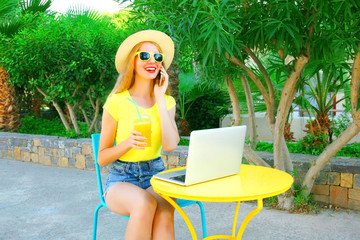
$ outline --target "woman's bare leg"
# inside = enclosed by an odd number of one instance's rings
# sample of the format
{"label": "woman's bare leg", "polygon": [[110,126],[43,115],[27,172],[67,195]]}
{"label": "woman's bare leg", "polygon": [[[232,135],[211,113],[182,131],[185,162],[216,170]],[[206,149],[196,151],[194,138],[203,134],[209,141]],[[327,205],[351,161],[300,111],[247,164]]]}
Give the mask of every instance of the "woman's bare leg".
{"label": "woman's bare leg", "polygon": [[154,218],[153,222],[152,239],[157,240],[174,240],[175,238],[174,223],[174,207],[164,199],[156,193],[154,191],[152,187],[150,187],[146,190],[153,195],[157,201],[157,207]]}
{"label": "woman's bare leg", "polygon": [[157,202],[153,195],[139,187],[135,185],[128,183],[118,183],[110,187],[110,188],[106,194],[106,203],[110,210],[116,213],[128,216],[131,216],[127,226],[125,237],[126,240],[151,240],[153,222],[155,213],[157,208]]}

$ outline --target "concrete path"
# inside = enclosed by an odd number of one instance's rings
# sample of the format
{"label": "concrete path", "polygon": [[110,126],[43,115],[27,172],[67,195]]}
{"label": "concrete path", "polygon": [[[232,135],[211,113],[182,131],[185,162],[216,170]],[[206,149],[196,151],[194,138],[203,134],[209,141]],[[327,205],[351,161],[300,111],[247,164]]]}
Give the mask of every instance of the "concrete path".
{"label": "concrete path", "polygon": [[[95,172],[84,170],[44,166],[32,163],[0,159],[0,239],[5,240],[87,240],[91,239],[92,233],[93,212],[99,202]],[[360,213],[353,211],[348,212],[344,211],[323,210],[317,215],[292,214],[282,211],[264,209],[250,221],[243,235],[244,240],[274,239],[279,240],[284,239],[335,240],[360,239]],[[230,234],[232,220],[236,203],[212,203],[204,202],[206,214],[208,231],[209,235],[222,234]],[[106,209],[102,209],[99,214],[98,231],[98,240],[108,240],[123,239],[127,221]],[[190,233],[180,215],[176,212],[175,219],[176,240],[191,240]],[[190,219],[193,223],[199,237],[201,236],[201,227],[198,207],[195,205],[184,208]],[[251,209],[256,207],[254,203],[243,202],[239,217],[239,223]]]}

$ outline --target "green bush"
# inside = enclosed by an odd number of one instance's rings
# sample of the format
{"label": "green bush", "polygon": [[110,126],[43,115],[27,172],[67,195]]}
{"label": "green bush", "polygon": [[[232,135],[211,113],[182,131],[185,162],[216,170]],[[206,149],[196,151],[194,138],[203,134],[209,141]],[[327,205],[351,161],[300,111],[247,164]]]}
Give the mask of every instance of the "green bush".
{"label": "green bush", "polygon": [[77,109],[83,109],[96,127],[99,123],[100,104],[105,101],[105,97],[114,84],[117,74],[114,64],[114,57],[119,44],[125,37],[125,30],[116,28],[107,18],[97,18],[84,15],[61,15],[57,17],[50,15],[39,15],[37,28],[24,28],[11,39],[2,39],[0,46],[0,62],[7,70],[13,84],[26,92],[20,94],[36,93],[37,96],[41,96],[48,105],[53,104],[60,117],[67,111],[73,115],[70,124],[77,130],[77,123],[84,115]]}
{"label": "green bush", "polygon": [[[322,152],[312,150],[310,146],[309,147],[305,147],[300,143],[302,142],[288,142],[287,145],[290,153],[298,153],[316,155],[320,155],[321,153]],[[335,156],[336,156],[359,157],[360,147],[360,143],[351,143],[353,144],[348,144],[343,147]],[[273,152],[273,143],[267,142],[263,142],[259,141],[255,149],[257,151]]]}
{"label": "green bush", "polygon": [[55,118],[51,120],[28,115],[22,118],[22,125],[18,132],[20,133],[35,134],[64,137],[73,138],[86,137],[90,137],[90,134],[87,133],[88,127],[85,123],[79,122],[79,126],[81,133],[78,137],[74,130],[68,132],[64,127],[60,119],[61,118]]}
{"label": "green bush", "polygon": [[360,143],[351,143],[353,144],[348,144],[343,147],[339,152],[337,152],[335,156],[339,156],[356,157],[360,157],[359,152],[360,154]]}
{"label": "green bush", "polygon": [[346,129],[351,123],[351,121],[349,117],[345,114],[342,114],[336,118],[332,119],[333,129],[333,133],[335,137],[338,137],[342,132],[346,130]]}
{"label": "green bush", "polygon": [[195,100],[188,112],[186,118],[189,124],[191,130],[207,129],[212,128],[218,128],[220,119],[221,118],[228,113],[228,109],[230,106],[229,101],[229,97],[226,92],[216,88],[212,88],[206,91],[205,95]]}
{"label": "green bush", "polygon": [[297,143],[301,146],[303,147],[300,147],[301,152],[314,155],[320,155],[329,144],[328,140],[329,138],[329,136],[328,135],[324,135],[320,133],[316,136],[312,134],[308,134],[302,139]]}

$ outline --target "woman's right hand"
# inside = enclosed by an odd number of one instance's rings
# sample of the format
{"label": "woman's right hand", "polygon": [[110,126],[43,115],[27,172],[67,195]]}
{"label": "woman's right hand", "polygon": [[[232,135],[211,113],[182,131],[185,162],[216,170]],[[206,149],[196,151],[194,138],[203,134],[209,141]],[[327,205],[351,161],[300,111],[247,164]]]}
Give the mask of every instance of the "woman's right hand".
{"label": "woman's right hand", "polygon": [[132,130],[129,137],[127,139],[129,143],[131,148],[140,149],[145,149],[146,141],[145,143],[146,138],[141,136],[141,133],[135,130]]}

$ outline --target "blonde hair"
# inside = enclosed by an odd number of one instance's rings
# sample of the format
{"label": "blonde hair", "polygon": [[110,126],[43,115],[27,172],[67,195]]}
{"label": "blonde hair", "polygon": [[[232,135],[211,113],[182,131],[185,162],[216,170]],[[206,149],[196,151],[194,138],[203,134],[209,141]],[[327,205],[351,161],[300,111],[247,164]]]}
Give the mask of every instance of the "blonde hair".
{"label": "blonde hair", "polygon": [[[133,86],[135,79],[135,71],[134,69],[136,53],[144,42],[139,42],[141,43],[136,44],[133,48],[129,53],[126,59],[125,63],[120,72],[116,82],[110,94],[110,96],[114,94],[122,92],[129,89]],[[150,43],[154,44],[158,49],[161,54],[163,52],[162,51],[160,47],[157,43],[153,42],[150,41]],[[170,95],[171,90],[170,89],[170,83],[166,91],[166,94]],[[154,84],[155,86],[155,82],[154,80]]]}

